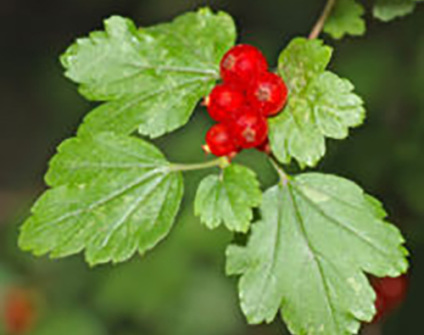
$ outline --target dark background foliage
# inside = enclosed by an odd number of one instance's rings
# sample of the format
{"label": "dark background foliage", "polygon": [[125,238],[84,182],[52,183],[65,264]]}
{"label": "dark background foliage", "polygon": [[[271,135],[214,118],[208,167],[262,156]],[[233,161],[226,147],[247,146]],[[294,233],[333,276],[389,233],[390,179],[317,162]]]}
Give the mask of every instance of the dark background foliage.
{"label": "dark background foliage", "polygon": [[[225,278],[223,271],[225,245],[233,238],[223,230],[209,232],[193,217],[191,199],[201,173],[187,179],[188,194],[183,210],[170,236],[152,253],[141,259],[135,259],[127,264],[89,269],[78,256],[58,261],[34,258],[19,251],[16,246],[19,225],[28,213],[30,204],[44,188],[42,178],[48,160],[61,140],[72,135],[84,115],[92,106],[77,94],[76,87],[62,76],[58,55],[77,37],[102,27],[102,20],[113,13],[131,17],[140,25],[146,26],[170,19],[182,12],[206,5],[228,12],[234,16],[239,27],[240,41],[253,44],[261,48],[272,64],[276,64],[278,54],[290,39],[299,35],[307,35],[325,1],[305,0],[230,0],[226,1],[174,0],[36,0],[2,0],[0,6],[0,313],[6,292],[12,287],[21,287],[29,291],[38,316],[35,326],[29,333],[41,335],[56,334],[170,335],[281,334],[285,332],[280,321],[268,326],[248,327],[239,311],[234,279]],[[383,324],[383,334],[418,334],[422,326],[421,313],[424,294],[424,156],[424,6],[420,6],[414,15],[386,24],[374,21],[367,14],[368,32],[365,37],[347,39],[337,42],[326,38],[336,49],[332,66],[339,74],[352,80],[367,104],[368,118],[363,128],[354,130],[347,141],[330,141],[328,155],[319,166],[320,170],[351,178],[385,202],[391,220],[397,223],[407,237],[411,256],[410,288],[407,299],[399,310]],[[209,122],[204,110],[199,109],[188,127],[157,143],[173,160],[192,161],[204,158],[200,148]],[[264,175],[261,180],[265,187],[276,178],[257,153],[249,152],[240,157]],[[3,320],[0,316],[0,335],[3,330]]]}

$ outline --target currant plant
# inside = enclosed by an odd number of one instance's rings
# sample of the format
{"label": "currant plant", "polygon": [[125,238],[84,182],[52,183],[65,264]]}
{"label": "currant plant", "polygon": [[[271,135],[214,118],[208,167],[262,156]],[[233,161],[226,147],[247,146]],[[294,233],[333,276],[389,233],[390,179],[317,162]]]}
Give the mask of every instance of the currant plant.
{"label": "currant plant", "polygon": [[[272,73],[265,57],[254,46],[236,45],[236,28],[229,14],[204,9],[179,16],[172,22],[146,28],[137,28],[131,20],[117,16],[105,20],[105,30],[91,33],[88,37],[79,39],[61,57],[66,76],[79,85],[79,92],[89,100],[101,103],[86,116],[74,137],[63,142],[50,163],[45,180],[50,189],[44,192],[32,208],[32,214],[22,226],[19,241],[21,249],[57,258],[84,252],[86,261],[93,266],[101,263],[126,261],[137,253],[143,254],[157,245],[171,230],[184,193],[183,172],[212,168],[219,171],[206,177],[199,185],[193,208],[202,223],[211,229],[224,225],[228,230],[249,235],[246,245],[231,244],[226,251],[228,275],[240,275],[238,287],[241,307],[250,324],[271,322],[279,312],[293,334],[306,335],[319,334],[336,335],[357,333],[362,322],[370,322],[374,316],[376,295],[367,276],[396,277],[406,272],[408,265],[404,240],[398,229],[386,221],[386,213],[381,203],[353,182],[338,176],[314,172],[301,172],[292,176],[285,171],[285,165],[297,163],[299,170],[315,167],[326,153],[326,139],[345,139],[351,128],[362,125],[365,115],[364,104],[349,81],[328,70],[333,49],[318,38],[323,30],[337,39],[347,35],[360,35],[365,32],[364,9],[356,0],[329,0],[308,38],[297,37],[286,46],[279,57],[276,73]],[[211,118],[218,122],[207,132],[204,150],[219,157],[193,164],[170,163],[148,139],[155,139],[186,125],[199,102],[203,102]],[[254,171],[237,163],[237,153],[247,148],[262,150],[280,178],[276,185],[263,192]],[[411,12],[417,0],[376,0],[374,8],[374,16],[385,21]],[[198,147],[205,143],[199,137]]]}

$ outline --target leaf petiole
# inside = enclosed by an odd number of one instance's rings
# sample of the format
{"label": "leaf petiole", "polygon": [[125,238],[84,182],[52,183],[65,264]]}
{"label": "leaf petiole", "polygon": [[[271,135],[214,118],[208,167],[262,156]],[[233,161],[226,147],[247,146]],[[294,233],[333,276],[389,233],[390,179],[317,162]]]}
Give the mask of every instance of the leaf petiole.
{"label": "leaf petiole", "polygon": [[290,177],[285,171],[276,158],[272,155],[271,156],[270,154],[269,159],[272,165],[275,169],[279,176],[280,180],[280,182],[284,185],[285,185],[289,182],[290,178]]}
{"label": "leaf petiole", "polygon": [[208,169],[208,168],[217,167],[224,168],[231,164],[227,157],[220,157],[220,158],[210,161],[200,163],[188,164],[171,164],[170,167],[170,171],[190,171]]}

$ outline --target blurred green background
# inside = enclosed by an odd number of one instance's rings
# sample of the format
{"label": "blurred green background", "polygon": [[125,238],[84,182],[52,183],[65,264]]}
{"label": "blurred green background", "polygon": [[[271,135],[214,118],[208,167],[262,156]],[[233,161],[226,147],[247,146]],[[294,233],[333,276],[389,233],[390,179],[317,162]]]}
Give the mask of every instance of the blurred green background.
{"label": "blurred green background", "polygon": [[[187,193],[182,210],[170,236],[148,255],[117,266],[103,266],[92,269],[83,263],[81,255],[62,260],[37,259],[18,250],[16,244],[19,225],[28,214],[31,203],[44,188],[42,177],[58,143],[73,134],[84,115],[92,106],[77,94],[76,86],[64,79],[57,57],[77,37],[102,27],[102,20],[113,13],[131,17],[140,25],[146,26],[170,19],[179,14],[206,5],[228,12],[234,16],[239,27],[240,41],[256,45],[264,51],[270,63],[275,65],[279,53],[292,37],[308,34],[325,1],[307,0],[233,0],[223,1],[177,0],[2,0],[0,4],[0,322],[0,334],[5,334],[2,306],[9,290],[18,289],[26,291],[36,312],[35,322],[28,334],[43,335],[103,335],[198,335],[269,335],[286,334],[281,320],[267,326],[247,326],[237,304],[236,280],[224,276],[224,249],[233,238],[226,230],[207,231],[192,214],[192,198],[203,171],[186,177]],[[328,142],[328,155],[319,166],[320,170],[351,178],[384,201],[391,220],[397,223],[407,237],[412,261],[410,286],[407,299],[399,310],[382,324],[383,334],[415,335],[422,332],[422,302],[424,298],[424,66],[424,6],[420,6],[414,15],[386,24],[374,21],[368,16],[368,34],[363,38],[348,38],[340,42],[324,38],[337,49],[331,67],[339,74],[352,80],[367,104],[368,118],[363,128],[354,130],[348,140]],[[204,156],[200,146],[210,123],[204,110],[198,109],[188,127],[156,142],[172,160],[185,162],[203,160]],[[275,176],[261,154],[252,151],[243,154],[239,159],[259,172],[264,189],[276,181]]]}

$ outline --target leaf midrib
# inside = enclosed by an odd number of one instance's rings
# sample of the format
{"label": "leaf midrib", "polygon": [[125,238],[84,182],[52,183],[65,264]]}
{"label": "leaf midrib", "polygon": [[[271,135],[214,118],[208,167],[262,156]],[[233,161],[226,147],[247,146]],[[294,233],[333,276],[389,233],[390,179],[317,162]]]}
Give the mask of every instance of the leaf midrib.
{"label": "leaf midrib", "polygon": [[[136,187],[142,183],[150,178],[154,178],[155,174],[159,174],[164,172],[162,168],[157,168],[145,174],[138,178],[132,183],[128,184],[103,198],[95,202],[84,208],[80,208],[76,210],[67,213],[45,224],[53,225],[63,221],[69,218],[80,214],[86,212],[90,211],[111,201],[117,197],[125,193],[132,188]],[[37,229],[33,230],[33,233],[37,233],[39,230],[43,230],[45,226],[39,226]],[[63,186],[67,187],[68,185]]]}
{"label": "leaf midrib", "polygon": [[[107,81],[102,85],[116,85],[142,75],[145,71],[154,70],[157,72],[177,73],[203,75],[198,78],[205,79],[215,80],[219,78],[219,73],[215,70],[210,68],[206,69],[178,66],[143,65],[139,64],[136,65],[128,64],[140,70],[125,76],[123,76],[116,79]],[[85,86],[92,86],[94,82],[87,81],[80,83]],[[95,81],[102,84],[103,80],[99,81]]]}
{"label": "leaf midrib", "polygon": [[330,315],[335,327],[338,334],[339,334],[340,326],[337,319],[335,315],[335,309],[332,302],[327,281],[326,282],[324,271],[318,257],[321,253],[317,251],[311,243],[301,214],[294,196],[291,184],[286,185],[289,194],[289,198],[292,204],[293,208],[295,212],[295,220],[298,224],[298,228],[309,251],[313,255],[313,259],[320,276],[321,280],[321,284],[325,294],[326,305],[329,310]]}
{"label": "leaf midrib", "polygon": [[[106,246],[113,234],[125,223],[128,218],[132,216],[142,202],[148,198],[154,190],[158,188],[163,182],[167,180],[167,175],[162,178],[158,178],[155,182],[151,184],[145,193],[135,201],[123,215],[120,219],[119,219],[112,225],[110,229],[108,229],[109,233],[105,238],[102,243],[102,247]],[[137,188],[137,185],[133,186]]]}
{"label": "leaf midrib", "polygon": [[[158,96],[163,93],[171,91],[175,89],[180,89],[186,86],[189,86],[209,81],[210,79],[205,80],[205,78],[200,79],[196,78],[195,80],[191,79],[180,83],[172,87],[166,86],[150,93],[145,95],[142,95],[134,100],[135,95],[127,98],[129,101],[125,104],[121,106],[113,113],[108,114],[109,117],[104,117],[99,125],[103,125],[109,123],[111,119],[114,119],[119,116],[123,113],[128,109],[140,103],[145,102]],[[90,122],[90,115],[89,113],[87,120],[83,122],[82,127]],[[118,100],[113,100],[107,103],[108,104],[119,102],[119,98]],[[139,125],[134,125],[135,130]]]}
{"label": "leaf midrib", "polygon": [[[363,241],[370,246],[385,256],[391,258],[391,256],[383,249],[379,248],[364,236],[355,230],[348,226],[343,223],[327,213],[308,197],[302,191],[296,184],[294,181],[291,185],[295,188],[298,194],[303,198],[322,216],[337,226],[341,228]],[[327,196],[333,200],[333,201],[338,202],[348,207],[350,207],[356,211],[359,211],[360,209],[340,199],[315,188],[308,186],[312,189]]]}

